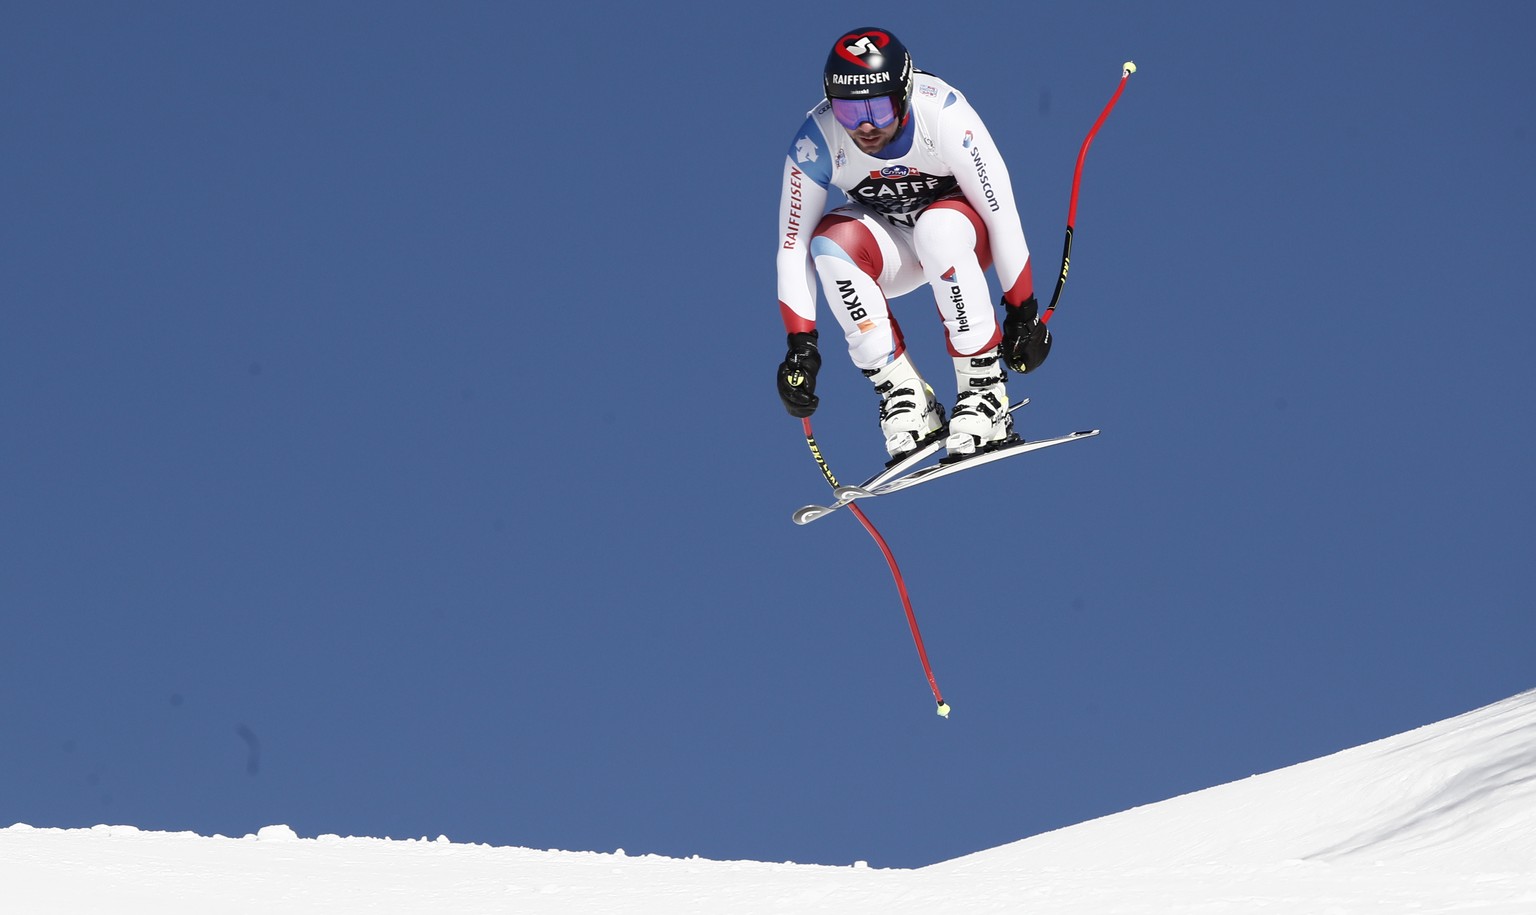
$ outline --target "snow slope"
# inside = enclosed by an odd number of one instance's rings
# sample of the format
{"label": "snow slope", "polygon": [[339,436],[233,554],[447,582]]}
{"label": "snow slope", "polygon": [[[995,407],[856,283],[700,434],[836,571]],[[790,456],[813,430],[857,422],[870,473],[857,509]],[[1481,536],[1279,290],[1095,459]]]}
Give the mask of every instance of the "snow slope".
{"label": "snow slope", "polygon": [[273,826],[241,839],[144,832],[128,827],[58,830],[19,825],[0,831],[0,912],[452,912],[589,913],[945,912],[1116,913],[1222,912],[1347,913],[1469,912],[1536,914],[1536,690],[1455,718],[1326,757],[917,870],[673,859],[464,845],[439,840],[399,841],[328,836],[299,840],[287,827]]}

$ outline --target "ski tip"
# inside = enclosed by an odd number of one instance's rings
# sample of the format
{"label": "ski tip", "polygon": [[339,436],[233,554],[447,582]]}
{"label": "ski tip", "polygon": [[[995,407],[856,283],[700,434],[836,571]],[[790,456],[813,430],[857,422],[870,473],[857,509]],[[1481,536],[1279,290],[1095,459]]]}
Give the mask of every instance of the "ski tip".
{"label": "ski tip", "polygon": [[949,716],[951,709],[949,705],[941,700],[939,700],[937,708],[937,714],[947,720]]}
{"label": "ski tip", "polygon": [[836,488],[834,491],[839,501],[845,503],[861,498],[867,498],[873,496],[874,492],[859,486],[849,485],[845,485]]}
{"label": "ski tip", "polygon": [[814,504],[804,506],[794,511],[792,515],[793,522],[798,525],[805,525],[832,511],[829,507]]}

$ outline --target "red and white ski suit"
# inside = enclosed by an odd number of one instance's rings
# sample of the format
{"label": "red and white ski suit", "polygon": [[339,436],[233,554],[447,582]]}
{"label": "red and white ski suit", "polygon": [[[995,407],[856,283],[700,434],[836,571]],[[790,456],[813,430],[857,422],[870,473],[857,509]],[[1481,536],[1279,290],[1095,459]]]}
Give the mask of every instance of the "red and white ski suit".
{"label": "red and white ski suit", "polygon": [[[1019,304],[1033,293],[1028,247],[1017,211],[1008,171],[981,119],[960,92],[932,74],[914,72],[910,112],[894,140],[876,156],[865,154],[836,120],[826,100],[811,110],[792,142],[785,161],[779,213],[778,294],[784,324],[789,333],[813,330],[816,316],[816,275],[845,335],[853,362],[861,369],[879,368],[899,356],[905,347],[887,301],[929,284],[944,323],[951,355],[970,356],[998,345],[1001,334],[984,271],[994,263],[1008,304]],[[830,188],[844,191],[849,202],[825,213]]]}

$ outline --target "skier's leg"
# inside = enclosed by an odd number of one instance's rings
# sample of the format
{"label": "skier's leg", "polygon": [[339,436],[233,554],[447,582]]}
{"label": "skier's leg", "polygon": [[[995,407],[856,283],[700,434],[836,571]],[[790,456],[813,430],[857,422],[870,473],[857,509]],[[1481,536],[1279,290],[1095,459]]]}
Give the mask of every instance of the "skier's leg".
{"label": "skier's leg", "polygon": [[991,260],[984,223],[964,199],[948,199],[931,206],[917,222],[912,241],[934,293],[936,305],[944,321],[949,350],[954,359],[957,385],[956,405],[951,414],[946,448],[952,456],[970,453],[1013,437],[1005,370],[999,356],[1001,333],[984,272]]}
{"label": "skier's leg", "polygon": [[985,225],[966,201],[952,198],[936,202],[918,220],[912,234],[913,247],[923,267],[923,276],[932,288],[936,304],[944,322],[949,350],[952,356],[976,354],[999,345],[1001,336],[985,273],[991,261]]}
{"label": "skier's leg", "polygon": [[903,273],[913,273],[912,267],[904,269],[904,262],[917,262],[904,243],[860,207],[846,206],[828,213],[817,226],[810,244],[811,257],[826,299],[844,332],[852,361],[861,369],[877,369],[905,352],[900,328],[890,310],[885,290]]}
{"label": "skier's leg", "polygon": [[855,207],[843,207],[825,216],[813,235],[810,252],[826,298],[843,329],[853,363],[870,378],[881,398],[881,425],[888,452],[894,459],[908,452],[943,428],[942,410],[907,355],[898,323],[890,311],[885,289],[893,287],[895,295],[910,290],[921,275],[906,241],[886,230],[877,219]]}

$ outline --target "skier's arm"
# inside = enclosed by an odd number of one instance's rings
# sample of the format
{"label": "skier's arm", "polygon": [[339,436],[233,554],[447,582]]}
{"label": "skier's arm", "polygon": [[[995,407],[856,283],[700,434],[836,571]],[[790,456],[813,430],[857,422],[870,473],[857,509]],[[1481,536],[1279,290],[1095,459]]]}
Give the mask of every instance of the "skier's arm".
{"label": "skier's arm", "polygon": [[820,363],[815,325],[816,279],[809,254],[810,238],[824,211],[831,179],[831,167],[824,137],[813,118],[809,116],[792,143],[785,159],[779,210],[778,250],[776,264],[779,305],[787,336],[787,353],[776,374],[778,392],[787,411],[794,417],[812,416],[820,401],[814,390]]}
{"label": "skier's arm", "polygon": [[815,329],[817,286],[809,254],[810,238],[825,209],[831,175],[829,156],[824,138],[813,119],[808,118],[792,143],[784,163],[779,209],[778,246],[776,265],[778,297],[782,317],[787,333],[807,333]]}
{"label": "skier's arm", "polygon": [[1004,302],[1016,307],[1034,295],[1029,250],[1019,216],[1009,171],[982,120],[962,96],[945,110],[939,139],[940,153],[953,169],[958,184],[987,227],[996,272],[1004,290]]}
{"label": "skier's arm", "polygon": [[960,188],[987,225],[995,269],[1004,288],[1003,301],[1005,316],[1003,327],[1002,355],[1007,366],[1023,374],[1037,369],[1050,352],[1051,334],[1038,317],[1038,301],[1034,294],[1028,247],[1018,214],[1009,172],[982,120],[963,98],[946,108],[940,142],[941,154],[950,162]]}

